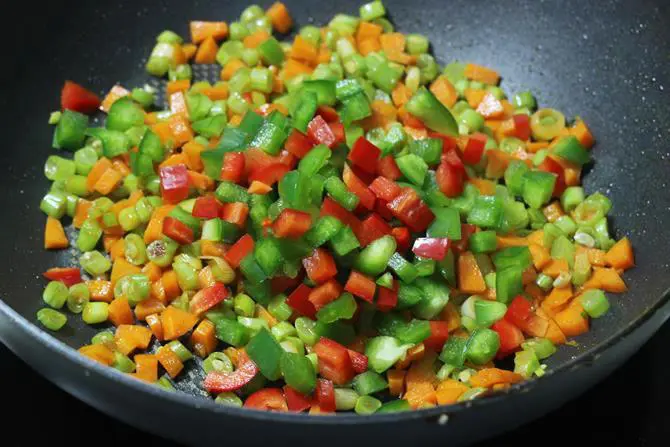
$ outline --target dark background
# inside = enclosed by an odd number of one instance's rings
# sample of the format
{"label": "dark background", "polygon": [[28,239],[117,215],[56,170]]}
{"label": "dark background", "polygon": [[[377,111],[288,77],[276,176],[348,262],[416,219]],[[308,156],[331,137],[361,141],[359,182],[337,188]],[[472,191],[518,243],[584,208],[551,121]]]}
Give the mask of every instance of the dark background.
{"label": "dark background", "polygon": [[[481,444],[480,447],[497,446],[536,446],[551,441],[551,445],[577,446],[584,442],[615,445],[638,446],[668,445],[670,430],[668,407],[670,400],[670,385],[667,380],[670,367],[668,348],[670,341],[670,324],[666,324],[657,335],[621,368],[600,384],[576,400],[538,420],[514,431]],[[34,446],[49,443],[68,432],[75,432],[76,439],[85,440],[98,447],[133,445],[172,447],[177,445],[142,432],[103,414],[72,397],[45,380],[0,344],[0,381],[5,384],[3,395],[5,409],[3,437],[7,447]],[[27,430],[22,427],[33,422],[40,424],[37,430]],[[281,446],[281,439],[274,439],[272,445]],[[235,433],[230,433],[230,442],[234,445]]]}

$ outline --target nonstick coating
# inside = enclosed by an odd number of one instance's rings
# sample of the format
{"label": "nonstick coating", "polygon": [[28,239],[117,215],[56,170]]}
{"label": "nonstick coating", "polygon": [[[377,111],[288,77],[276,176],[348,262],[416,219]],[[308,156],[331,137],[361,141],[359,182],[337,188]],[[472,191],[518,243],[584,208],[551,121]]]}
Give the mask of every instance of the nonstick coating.
{"label": "nonstick coating", "polygon": [[[503,77],[503,88],[508,94],[527,89],[535,93],[540,105],[555,107],[570,117],[582,116],[596,136],[595,162],[584,182],[587,192],[602,191],[614,200],[610,223],[617,238],[627,234],[635,246],[637,267],[624,275],[631,292],[611,297],[612,309],[605,317],[593,322],[592,331],[578,338],[579,347],[563,347],[549,362],[552,367],[578,362],[586,351],[600,352],[606,341],[611,344],[622,329],[634,330],[642,320],[654,322],[631,336],[639,346],[667,316],[667,308],[652,315],[665,302],[664,293],[670,286],[667,251],[670,246],[670,196],[666,192],[668,180],[668,125],[670,118],[666,89],[670,89],[668,6],[660,1],[585,2],[581,0],[494,2],[468,0],[408,2],[384,1],[397,28],[404,33],[416,32],[428,35],[440,63],[464,59],[497,68]],[[66,262],[72,254],[48,253],[42,250],[44,216],[37,205],[49,184],[42,174],[44,159],[50,154],[51,130],[46,123],[49,112],[59,107],[59,90],[65,78],[75,80],[102,94],[118,81],[129,88],[148,81],[142,67],[158,33],[169,28],[187,37],[189,19],[219,19],[229,21],[238,16],[247,2],[215,0],[161,2],[136,0],[131,2],[60,2],[45,6],[39,17],[29,13],[15,15],[10,24],[9,64],[2,74],[0,109],[4,147],[0,154],[0,207],[5,213],[0,236],[5,255],[0,261],[0,298],[31,323],[36,323],[35,312],[42,307],[41,292],[45,283],[38,273]],[[20,355],[39,367],[40,363],[25,347],[38,342],[48,355],[63,360],[62,348],[19,320],[8,319],[0,301],[0,336]],[[326,2],[286,0],[297,24],[323,24],[338,12],[356,14],[361,1]],[[95,331],[72,317],[66,327],[54,336],[73,348],[86,343]],[[70,391],[120,417],[119,411],[96,401],[93,385],[85,383]],[[542,380],[555,380],[556,404],[573,394],[563,372]],[[636,348],[619,344],[609,349],[620,362]],[[117,389],[128,403],[134,402],[130,387],[125,380]],[[48,377],[67,388],[65,374],[42,370]],[[552,407],[547,403],[512,423],[522,422]],[[488,430],[484,419],[473,439],[502,428]],[[185,434],[166,431],[183,440],[204,439]],[[164,393],[151,393],[151,402],[165,402]],[[147,393],[148,386],[132,385],[133,393]],[[168,405],[185,407],[191,403],[180,398]],[[613,359],[597,376],[602,376],[618,362]],[[289,420],[278,416],[253,416],[265,420]],[[486,406],[479,404],[467,411],[474,412]],[[409,420],[418,417],[407,415],[393,418]],[[94,375],[101,374],[98,368],[89,365]],[[77,360],[66,359],[71,370]],[[136,421],[141,427],[150,428],[147,423]],[[201,412],[212,412],[207,404]],[[236,418],[241,413],[226,411]]]}

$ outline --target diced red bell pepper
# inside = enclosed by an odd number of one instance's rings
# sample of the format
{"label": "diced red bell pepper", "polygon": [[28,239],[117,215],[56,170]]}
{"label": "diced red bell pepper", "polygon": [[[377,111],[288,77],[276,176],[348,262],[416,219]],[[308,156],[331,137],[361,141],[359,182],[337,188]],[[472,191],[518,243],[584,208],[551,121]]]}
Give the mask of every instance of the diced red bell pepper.
{"label": "diced red bell pepper", "polygon": [[360,374],[367,371],[368,365],[368,357],[361,353],[348,349],[348,353],[351,361],[353,370],[356,374]]}
{"label": "diced red bell pepper", "polygon": [[259,410],[274,411],[278,411],[283,412],[288,411],[287,401],[282,391],[278,388],[264,388],[249,395],[243,404],[244,408],[250,408]]}
{"label": "diced red bell pepper", "polygon": [[308,299],[313,289],[304,284],[300,284],[287,298],[286,303],[293,309],[302,315],[314,319],[316,314],[316,309],[310,300]]}
{"label": "diced red bell pepper", "polygon": [[393,200],[400,194],[401,190],[397,183],[382,176],[379,176],[373,180],[369,187],[369,188],[375,195],[378,199],[382,199],[388,202]]}
{"label": "diced red bell pepper", "polygon": [[241,228],[245,227],[249,211],[249,207],[246,203],[242,202],[235,202],[231,203],[227,203],[222,207],[221,218],[226,221],[234,224]]}
{"label": "diced red bell pepper", "polygon": [[250,173],[265,167],[279,163],[288,166],[290,170],[295,166],[296,158],[295,156],[286,150],[284,150],[277,156],[268,155],[263,149],[251,147],[244,151],[245,159],[245,175],[249,175]]}
{"label": "diced red bell pepper", "polygon": [[213,284],[213,285],[200,290],[191,299],[189,305],[189,311],[193,314],[200,316],[223,301],[230,296],[230,292],[224,284],[217,282]]}
{"label": "diced red bell pepper", "polygon": [[422,232],[431,224],[435,216],[427,205],[423,202],[414,189],[408,187],[403,189],[397,197],[387,205],[395,217],[396,217],[406,225],[414,232]]}
{"label": "diced red bell pepper", "polygon": [[351,294],[371,303],[373,302],[376,288],[376,284],[373,279],[365,275],[354,270],[352,270],[346,284],[345,285],[344,290],[351,293]]}
{"label": "diced red bell pepper", "polygon": [[341,295],[342,289],[340,284],[333,279],[332,279],[313,289],[309,294],[308,299],[317,311],[326,305],[335,300]]}
{"label": "diced red bell pepper", "polygon": [[336,109],[327,105],[320,105],[317,109],[316,114],[321,116],[325,121],[329,123],[339,121],[339,116]]}
{"label": "diced red bell pepper", "polygon": [[82,283],[83,281],[81,275],[80,269],[72,267],[56,267],[48,269],[46,272],[42,273],[44,277],[52,281],[60,281],[69,287],[75,284]]}
{"label": "diced red bell pepper", "polygon": [[321,412],[326,413],[331,413],[336,411],[336,405],[334,389],[333,382],[329,380],[318,378],[315,391],[315,399],[318,403],[319,408]]}
{"label": "diced red bell pepper", "polygon": [[352,380],[355,374],[353,369],[352,362],[347,348],[336,342],[325,337],[322,337],[313,347],[313,352],[317,354],[320,375],[338,385],[343,385]]}
{"label": "diced red bell pepper", "polygon": [[336,138],[331,128],[325,120],[320,115],[316,115],[310,122],[307,129],[307,135],[311,140],[317,144],[323,144],[331,148],[336,144]]}
{"label": "diced red bell pepper", "polygon": [[448,322],[444,321],[430,321],[431,334],[428,338],[423,341],[425,347],[433,350],[437,352],[441,352],[444,344],[449,336],[449,326]]}
{"label": "diced red bell pepper", "polygon": [[343,180],[348,189],[360,198],[360,205],[371,211],[374,207],[375,201],[375,196],[367,186],[352,170],[346,163],[343,172]]}
{"label": "diced red bell pepper", "polygon": [[396,240],[397,246],[397,251],[401,253],[406,252],[409,248],[410,243],[411,239],[411,235],[409,229],[406,227],[394,227],[391,233]]}
{"label": "diced red bell pepper", "polygon": [[257,366],[248,356],[244,351],[240,351],[238,359],[238,368],[234,371],[230,373],[226,373],[218,371],[211,371],[205,378],[203,385],[208,392],[216,394],[226,392],[235,391],[247,384],[256,376],[259,371]]}
{"label": "diced red bell pepper", "polygon": [[557,176],[552,196],[559,197],[567,187],[565,179],[565,171],[563,167],[555,160],[549,156],[546,156],[543,161],[538,167],[539,170],[556,174]]}
{"label": "diced red bell pepper", "polygon": [[220,180],[229,181],[235,183],[240,183],[244,177],[246,160],[244,154],[240,152],[228,152],[224,154],[221,173],[220,174]]}
{"label": "diced red bell pepper", "polygon": [[283,149],[280,153],[278,157],[279,162],[288,166],[291,170],[295,168],[298,162],[298,158],[285,149]]}
{"label": "diced red bell pepper", "polygon": [[452,248],[455,253],[460,253],[467,250],[469,244],[469,240],[470,236],[476,232],[477,228],[475,225],[461,223],[461,239],[457,241],[453,241]]}
{"label": "diced red bell pepper", "polygon": [[253,251],[255,244],[253,238],[248,234],[246,234],[236,241],[224,255],[225,259],[233,268],[237,268],[242,260]]}
{"label": "diced red bell pepper", "polygon": [[182,164],[178,164],[178,165],[166,166],[159,169],[161,196],[167,202],[173,204],[178,203],[188,198],[189,193],[190,179],[186,165]]}
{"label": "diced red bell pepper", "polygon": [[286,150],[298,158],[301,159],[314,147],[314,143],[305,135],[296,129],[294,129],[289,136],[286,141],[285,146]]}
{"label": "diced red bell pepper", "polygon": [[393,283],[393,289],[389,289],[385,287],[379,287],[377,300],[376,303],[378,310],[382,312],[389,312],[397,306],[398,300],[398,293],[399,285],[398,281],[394,280]]}
{"label": "diced red bell pepper", "polygon": [[274,294],[278,294],[283,293],[289,289],[293,289],[302,283],[304,276],[302,272],[294,278],[283,276],[276,276],[271,279],[271,289]]}
{"label": "diced red bell pepper", "polygon": [[514,129],[514,136],[519,139],[525,141],[529,140],[531,136],[530,117],[525,114],[517,114],[513,115]]}
{"label": "diced red bell pepper", "polygon": [[326,197],[321,206],[320,217],[327,216],[331,216],[336,218],[346,225],[352,228],[352,231],[356,232],[356,230],[361,224],[360,220],[352,213],[344,208],[329,197]]}
{"label": "diced red bell pepper", "polygon": [[282,163],[275,163],[257,169],[251,172],[249,176],[249,183],[255,181],[259,181],[269,186],[271,186],[280,181],[286,173],[290,171],[290,167]]}
{"label": "diced red bell pepper", "polygon": [[354,143],[348,157],[352,164],[369,173],[370,174],[376,174],[378,162],[381,153],[380,149],[364,137],[360,136]]}
{"label": "diced red bell pepper", "polygon": [[450,242],[448,238],[417,238],[414,243],[412,250],[415,255],[422,257],[440,261],[445,257],[449,248]]}
{"label": "diced red bell pepper", "polygon": [[428,135],[431,138],[438,138],[442,140],[443,144],[442,148],[442,152],[445,153],[456,150],[458,146],[457,140],[453,137],[446,135],[434,132],[429,132]]}
{"label": "diced red bell pepper", "polygon": [[193,231],[190,227],[178,220],[169,216],[164,219],[162,229],[163,234],[181,245],[186,245],[192,243],[194,240],[194,235]]}
{"label": "diced red bell pepper", "polygon": [[454,167],[450,164],[445,162],[441,162],[436,171],[436,181],[441,192],[451,198],[460,196],[462,194],[464,186],[464,173],[459,169]]}
{"label": "diced red bell pepper", "polygon": [[361,225],[355,233],[362,247],[369,245],[372,242],[386,235],[391,234],[392,227],[377,214],[372,212],[366,219],[362,221]]}
{"label": "diced red bell pepper", "polygon": [[463,154],[463,161],[468,164],[474,165],[480,162],[487,142],[487,136],[482,133],[476,133],[468,137]]}
{"label": "diced red bell pepper", "polygon": [[531,310],[531,304],[528,300],[521,296],[518,296],[513,299],[509,305],[504,318],[505,319],[519,328],[523,328],[530,317],[532,313]]}
{"label": "diced red bell pepper", "polygon": [[207,219],[211,219],[219,217],[222,211],[222,205],[215,197],[211,196],[200,196],[195,200],[193,209],[191,214],[195,217]]}
{"label": "diced red bell pepper", "polygon": [[95,112],[101,104],[100,98],[94,93],[78,84],[71,81],[66,81],[61,91],[61,108],[65,110],[71,110],[86,114]]}
{"label": "diced red bell pepper", "polygon": [[310,214],[301,211],[290,209],[284,209],[275,220],[273,223],[272,228],[275,235],[280,238],[287,238],[296,239],[302,236],[306,232],[308,231],[311,225],[311,218]]}
{"label": "diced red bell pepper", "polygon": [[337,273],[337,267],[335,261],[328,251],[322,248],[316,248],[310,256],[304,258],[302,262],[309,278],[313,281],[320,284],[334,277]]}
{"label": "diced red bell pepper", "polygon": [[346,139],[345,131],[344,126],[340,121],[329,121],[328,124],[335,138],[334,146],[345,143]]}
{"label": "diced red bell pepper", "polygon": [[506,354],[516,351],[524,340],[523,332],[515,325],[505,319],[503,319],[494,323],[491,327],[491,329],[498,333],[500,341],[500,345],[499,352]]}
{"label": "diced red bell pepper", "polygon": [[296,412],[300,412],[304,411],[308,409],[312,406],[312,400],[311,396],[306,396],[286,384],[283,388],[285,398],[287,403],[288,411]]}
{"label": "diced red bell pepper", "polygon": [[454,168],[458,169],[464,172],[465,171],[463,162],[461,158],[457,153],[456,149],[442,153],[444,154],[441,157],[441,162],[445,162]]}
{"label": "diced red bell pepper", "polygon": [[388,202],[382,199],[377,198],[375,205],[375,213],[376,213],[385,220],[389,221],[393,219],[393,215],[387,206]]}
{"label": "diced red bell pepper", "polygon": [[392,155],[388,155],[381,158],[378,163],[377,168],[377,174],[390,180],[393,181],[397,180],[402,177],[402,173],[398,167],[393,156]]}

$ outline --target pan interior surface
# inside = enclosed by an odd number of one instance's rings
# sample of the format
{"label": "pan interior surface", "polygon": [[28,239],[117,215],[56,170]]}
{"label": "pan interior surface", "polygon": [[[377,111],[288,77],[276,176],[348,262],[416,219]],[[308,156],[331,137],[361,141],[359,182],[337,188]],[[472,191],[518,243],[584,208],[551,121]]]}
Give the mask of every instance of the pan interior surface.
{"label": "pan interior surface", "polygon": [[[616,237],[630,236],[636,251],[637,267],[624,275],[630,292],[611,297],[612,308],[605,317],[593,322],[591,331],[577,339],[578,347],[563,347],[549,362],[550,367],[558,366],[599,345],[651,309],[670,286],[668,260],[659,250],[670,246],[670,233],[663,223],[670,221],[670,195],[663,193],[668,185],[668,123],[670,119],[666,90],[670,88],[668,57],[670,32],[665,25],[670,17],[667,7],[659,2],[613,2],[593,4],[578,1],[494,3],[432,0],[419,3],[384,1],[397,30],[427,35],[440,64],[455,60],[472,61],[498,69],[504,78],[502,86],[508,95],[527,89],[535,93],[540,104],[562,110],[567,117],[582,116],[595,134],[594,163],[584,182],[587,192],[603,191],[614,201],[611,221]],[[42,250],[44,216],[38,205],[49,184],[42,173],[44,159],[51,153],[51,128],[45,123],[50,112],[58,108],[60,86],[69,78],[102,93],[117,83],[133,88],[150,80],[142,67],[160,30],[171,29],[187,37],[189,19],[233,20],[248,2],[202,0],[198,2],[66,2],[67,8],[54,7],[35,27],[14,23],[24,45],[11,51],[0,107],[5,135],[1,160],[1,208],[5,213],[1,238],[6,253],[1,262],[0,298],[29,321],[36,324],[35,314],[42,306],[43,270],[68,263],[74,253],[48,253]],[[316,2],[285,1],[298,25],[326,23],[337,12],[356,14],[361,1]],[[78,318],[70,318],[67,326],[53,336],[74,348],[86,343],[99,328],[90,328]],[[196,385],[199,372],[194,367],[180,382],[181,388],[194,394],[204,394]]]}

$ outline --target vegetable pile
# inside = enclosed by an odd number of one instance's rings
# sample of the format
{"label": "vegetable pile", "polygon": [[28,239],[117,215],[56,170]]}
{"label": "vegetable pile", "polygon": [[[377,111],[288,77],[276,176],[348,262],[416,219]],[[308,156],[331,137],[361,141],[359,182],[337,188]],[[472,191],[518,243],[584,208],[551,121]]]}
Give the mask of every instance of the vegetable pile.
{"label": "vegetable pile", "polygon": [[[293,22],[285,6],[278,2],[265,11],[254,5],[245,9],[236,23],[191,21],[191,44],[169,30],[161,33],[145,67],[150,74],[166,78],[166,110],[156,110],[155,89],[114,86],[102,101],[83,87],[67,81],[62,92],[62,111],[52,113],[53,146],[74,156],[51,155],[45,163],[45,176],[54,183],[40,205],[46,216],[45,249],[65,249],[72,243],[80,252],[77,266],[50,269],[38,319],[48,330],[60,330],[74,313],[102,329],[80,353],[142,380],[172,389],[189,361],[204,370],[202,386],[221,404],[278,411],[308,411],[313,414],[352,410],[360,414],[400,411],[466,401],[545,373],[543,361],[610,308],[606,292],[626,292],[621,273],[635,264],[629,239],[613,241],[608,230],[609,199],[597,192],[587,195],[580,185],[581,169],[591,160],[592,134],[579,117],[568,126],[562,113],[549,108],[537,109],[533,94],[524,91],[507,100],[496,71],[473,63],[453,62],[442,68],[428,52],[429,42],[423,35],[395,33],[380,0],[361,6],[360,17],[339,14],[326,27],[304,26],[290,43],[279,42],[271,33],[289,33]],[[191,64],[220,64],[220,82],[193,81]],[[103,127],[90,127],[89,115],[99,110],[107,114]],[[60,220],[73,223],[69,239]]]}

